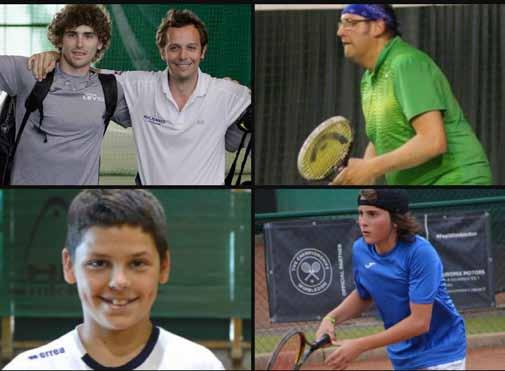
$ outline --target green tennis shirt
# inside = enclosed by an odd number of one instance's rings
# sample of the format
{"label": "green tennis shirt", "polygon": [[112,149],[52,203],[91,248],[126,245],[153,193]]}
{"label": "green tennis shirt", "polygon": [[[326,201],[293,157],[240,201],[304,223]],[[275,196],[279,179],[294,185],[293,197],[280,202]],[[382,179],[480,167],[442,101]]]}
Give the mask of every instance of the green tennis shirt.
{"label": "green tennis shirt", "polygon": [[489,185],[493,182],[488,160],[482,146],[472,130],[451,90],[449,83],[443,73],[428,55],[404,42],[399,36],[389,42],[380,54],[374,71],[366,71],[361,82],[362,105],[366,122],[367,136],[374,145],[378,156],[395,150],[417,135],[411,122],[416,116],[433,111],[441,111],[443,115],[448,147],[447,153],[437,157],[419,166],[405,170],[387,173],[386,180],[388,185]]}

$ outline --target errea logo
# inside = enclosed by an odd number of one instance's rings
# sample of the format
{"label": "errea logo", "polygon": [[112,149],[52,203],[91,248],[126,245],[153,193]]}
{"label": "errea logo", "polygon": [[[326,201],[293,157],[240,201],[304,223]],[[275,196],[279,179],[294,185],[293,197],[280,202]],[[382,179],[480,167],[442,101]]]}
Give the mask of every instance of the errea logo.
{"label": "errea logo", "polygon": [[30,360],[34,360],[40,358],[44,358],[53,356],[65,353],[65,349],[62,347],[60,348],[51,350],[28,356],[28,357]]}

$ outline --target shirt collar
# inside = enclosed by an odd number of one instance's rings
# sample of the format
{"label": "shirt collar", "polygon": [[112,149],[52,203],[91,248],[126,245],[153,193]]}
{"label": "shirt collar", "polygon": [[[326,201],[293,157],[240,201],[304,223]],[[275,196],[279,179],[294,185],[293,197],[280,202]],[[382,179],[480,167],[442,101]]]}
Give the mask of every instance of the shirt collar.
{"label": "shirt collar", "polygon": [[380,53],[373,71],[370,72],[372,76],[376,74],[376,73],[384,63],[388,56],[390,52],[394,47],[396,45],[401,42],[401,37],[397,36],[396,37],[392,39],[388,42]]}
{"label": "shirt collar", "polygon": [[65,79],[67,79],[77,81],[82,81],[91,80],[96,74],[96,72],[92,69],[89,70],[87,74],[81,76],[71,75],[64,72],[61,68],[60,63],[57,63],[56,66],[55,71],[55,75],[57,76],[61,76]]}
{"label": "shirt collar", "polygon": [[[198,68],[198,77],[197,84],[194,91],[191,95],[190,100],[193,96],[198,97],[202,97],[206,95],[208,90],[209,84],[210,82],[207,76]],[[166,68],[163,73],[162,87],[165,94],[169,99],[173,97],[168,84],[168,68]]]}
{"label": "shirt collar", "polygon": [[152,328],[151,333],[146,343],[140,353],[122,366],[114,367],[107,367],[99,363],[89,355],[81,341],[77,328],[82,326],[82,324],[76,327],[75,332],[74,339],[80,354],[81,359],[91,370],[102,370],[106,369],[111,370],[132,370],[136,369],[144,363],[149,357],[158,343],[158,340],[160,336],[160,329],[153,325]]}

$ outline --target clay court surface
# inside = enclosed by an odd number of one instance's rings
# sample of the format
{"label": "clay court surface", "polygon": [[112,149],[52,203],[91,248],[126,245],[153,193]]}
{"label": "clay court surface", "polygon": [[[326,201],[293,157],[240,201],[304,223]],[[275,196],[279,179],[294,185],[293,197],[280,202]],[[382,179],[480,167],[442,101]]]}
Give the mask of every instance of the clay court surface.
{"label": "clay court surface", "polygon": [[[483,348],[469,351],[467,357],[466,370],[505,370],[505,347],[499,348]],[[353,362],[346,370],[393,370],[391,363],[387,359],[381,358],[377,358],[364,361]],[[305,370],[332,370],[322,363],[312,363],[308,366],[302,368]],[[258,367],[257,370],[264,369],[264,367]]]}
{"label": "clay court surface", "polygon": [[[467,365],[466,363],[467,370],[505,370],[505,347],[500,348],[486,348],[469,351],[467,357]],[[347,370],[392,370],[392,366],[388,359],[375,359],[373,360],[354,362]],[[313,365],[304,369],[313,370],[321,369],[324,370],[328,370],[331,369],[320,364],[318,365]]]}

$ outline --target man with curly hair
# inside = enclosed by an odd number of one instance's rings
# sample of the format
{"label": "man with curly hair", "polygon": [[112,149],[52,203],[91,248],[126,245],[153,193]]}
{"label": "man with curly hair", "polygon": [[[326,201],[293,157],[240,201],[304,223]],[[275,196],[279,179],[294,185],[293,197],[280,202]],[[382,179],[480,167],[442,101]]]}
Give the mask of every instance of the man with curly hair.
{"label": "man with curly hair", "polygon": [[[97,74],[90,69],[91,64],[101,58],[110,44],[111,34],[111,24],[109,15],[104,7],[97,5],[69,4],[55,15],[48,29],[48,38],[59,51],[61,59],[54,73],[54,79],[49,92],[43,102],[43,118],[37,110],[31,114],[19,142],[14,160],[11,178],[11,185],[97,185],[99,177],[99,160],[104,129],[105,102],[103,89]],[[0,89],[17,98],[16,113],[16,128],[18,132],[25,112],[25,101],[34,87],[36,80],[27,68],[27,58],[19,56],[0,56]],[[115,122],[128,127],[130,119],[123,91],[118,83],[118,96],[116,108],[112,118]]]}

